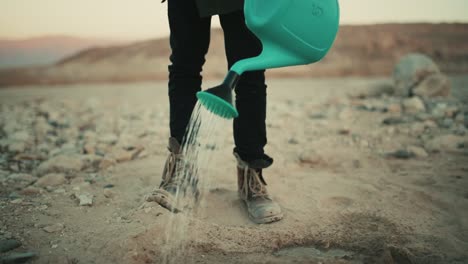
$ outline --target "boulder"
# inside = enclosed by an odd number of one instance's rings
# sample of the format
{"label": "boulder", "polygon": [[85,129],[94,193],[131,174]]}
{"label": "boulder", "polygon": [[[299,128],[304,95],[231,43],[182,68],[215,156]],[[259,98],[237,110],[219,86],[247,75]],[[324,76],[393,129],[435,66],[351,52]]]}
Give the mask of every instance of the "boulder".
{"label": "boulder", "polygon": [[393,74],[395,94],[401,96],[407,97],[407,96],[411,95],[413,88],[427,77],[431,75],[440,73],[439,69],[432,59],[425,55],[416,53],[405,55],[399,62],[398,62],[394,69]]}

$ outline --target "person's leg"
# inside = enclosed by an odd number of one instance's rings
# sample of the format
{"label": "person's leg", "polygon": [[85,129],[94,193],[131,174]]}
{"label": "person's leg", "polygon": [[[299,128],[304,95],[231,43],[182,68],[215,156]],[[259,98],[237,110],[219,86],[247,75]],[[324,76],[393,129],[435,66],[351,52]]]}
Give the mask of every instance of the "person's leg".
{"label": "person's leg", "polygon": [[185,195],[187,190],[196,197],[198,196],[198,190],[195,184],[189,191],[186,178],[182,182],[180,178],[188,175],[181,173],[177,173],[178,166],[185,163],[184,157],[181,152],[181,144],[196,101],[196,92],[200,90],[202,78],[200,74],[208,48],[210,39],[210,28],[211,18],[200,18],[195,0],[168,0],[168,14],[170,29],[170,43],[172,51],[170,58],[169,75],[170,125],[170,131],[171,135],[168,146],[170,152],[163,170],[162,180],[159,187],[146,197],[146,201],[153,201],[174,212],[180,210],[175,207],[175,196],[181,191]]}
{"label": "person's leg", "polygon": [[[235,145],[234,154],[238,162],[237,167],[238,185],[240,198],[244,201],[250,218],[257,223],[269,223],[281,220],[283,216],[281,208],[269,195],[266,189],[266,184],[263,174],[263,170],[272,164],[273,160],[264,153],[264,147],[267,143],[266,132],[266,89],[264,71],[243,72],[236,88],[236,106],[240,116],[234,120],[234,133]],[[244,16],[242,11],[219,16],[224,31],[226,51],[229,69],[236,61],[260,54],[262,47],[261,43],[250,31],[245,24]]]}
{"label": "person's leg", "polygon": [[170,58],[171,64],[169,67],[169,81],[168,85],[169,89],[170,111],[170,129],[171,137],[175,138],[181,143],[192,112],[197,100],[196,97],[196,92],[200,90],[202,79],[201,75],[202,67],[205,61],[205,56],[208,50],[210,39],[210,35],[211,17],[200,18],[195,0],[170,0],[168,3],[168,15],[170,30],[170,44],[172,52]]}
{"label": "person's leg", "polygon": [[[234,120],[234,129],[235,151],[242,159],[248,162],[269,158],[264,155],[264,147],[267,142],[265,118],[266,120],[266,88],[264,70],[258,71],[245,72],[241,77],[236,88],[236,107],[239,113],[239,117]],[[220,21],[224,31],[225,39],[226,54],[229,68],[236,62],[242,59],[255,56],[261,53],[262,47],[261,43],[258,39],[246,26],[244,16],[242,11],[235,12],[220,16]]]}

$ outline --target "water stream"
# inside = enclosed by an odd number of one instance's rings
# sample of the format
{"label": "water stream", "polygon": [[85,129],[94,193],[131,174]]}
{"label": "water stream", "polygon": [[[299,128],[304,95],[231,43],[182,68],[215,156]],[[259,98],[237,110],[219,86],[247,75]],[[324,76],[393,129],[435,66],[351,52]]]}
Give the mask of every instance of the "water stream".
{"label": "water stream", "polygon": [[229,121],[219,117],[205,109],[201,104],[197,103],[194,109],[187,128],[186,134],[182,143],[182,153],[184,157],[184,161],[177,164],[176,169],[177,177],[181,177],[182,181],[175,197],[176,208],[181,212],[171,214],[170,218],[166,225],[164,237],[163,262],[168,264],[186,262],[190,253],[188,237],[193,230],[190,230],[190,222],[196,215],[197,208],[202,207],[205,201],[204,194],[205,190],[209,190],[211,185],[210,176],[210,163],[217,149],[221,147],[224,141],[225,128],[231,125]]}

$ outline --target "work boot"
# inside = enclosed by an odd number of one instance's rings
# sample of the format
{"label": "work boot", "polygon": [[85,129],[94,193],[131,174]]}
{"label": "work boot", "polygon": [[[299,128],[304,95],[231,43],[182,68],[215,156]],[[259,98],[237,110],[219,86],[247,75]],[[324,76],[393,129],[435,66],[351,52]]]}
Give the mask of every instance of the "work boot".
{"label": "work boot", "polygon": [[283,214],[281,208],[276,202],[272,200],[267,191],[266,186],[267,185],[263,177],[261,168],[254,168],[246,162],[241,159],[237,153],[234,154],[238,162],[237,168],[238,176],[238,191],[240,197],[246,205],[249,216],[254,223],[261,224],[270,223],[278,221],[283,218]]}
{"label": "work boot", "polygon": [[163,171],[162,180],[158,189],[153,190],[151,194],[146,197],[146,201],[151,202],[156,202],[165,208],[175,213],[180,212],[181,208],[176,208],[177,196],[185,196],[189,193],[194,196],[195,199],[198,200],[199,192],[197,186],[197,179],[191,177],[196,177],[196,169],[193,163],[190,164],[184,160],[180,143],[178,142],[176,138],[171,137],[169,140],[168,149],[170,153],[166,161]]}

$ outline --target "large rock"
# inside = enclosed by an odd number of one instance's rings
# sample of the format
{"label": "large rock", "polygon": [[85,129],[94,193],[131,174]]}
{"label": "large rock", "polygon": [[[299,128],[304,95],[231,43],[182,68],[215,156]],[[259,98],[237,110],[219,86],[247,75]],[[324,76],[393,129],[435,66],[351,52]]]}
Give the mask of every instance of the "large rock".
{"label": "large rock", "polygon": [[446,97],[450,95],[451,87],[451,83],[447,76],[442,74],[433,74],[428,76],[412,89],[412,94],[417,95],[423,97],[435,97],[439,96]]}
{"label": "large rock", "polygon": [[39,187],[46,187],[51,186],[53,187],[61,185],[65,183],[66,183],[66,179],[64,175],[59,173],[50,173],[38,179],[35,185]]}
{"label": "large rock", "polygon": [[420,83],[429,76],[435,74],[440,74],[440,71],[437,65],[427,56],[422,54],[414,53],[406,56],[401,59],[394,68],[393,77],[395,85],[395,94],[401,96],[408,96],[412,94],[412,89],[416,87]]}
{"label": "large rock", "polygon": [[56,156],[40,164],[36,171],[38,175],[43,175],[49,173],[74,173],[82,170],[85,166],[85,162],[80,155],[67,155],[65,154],[63,155]]}

